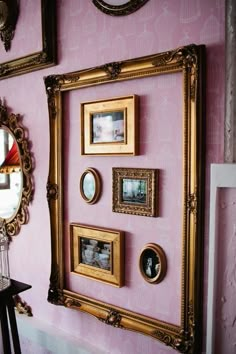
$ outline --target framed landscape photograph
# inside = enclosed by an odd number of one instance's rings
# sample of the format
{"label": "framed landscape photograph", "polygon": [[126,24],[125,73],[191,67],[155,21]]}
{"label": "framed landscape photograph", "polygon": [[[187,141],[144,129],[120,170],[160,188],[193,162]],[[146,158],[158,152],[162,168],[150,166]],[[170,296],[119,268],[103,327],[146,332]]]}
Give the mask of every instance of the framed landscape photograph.
{"label": "framed landscape photograph", "polygon": [[166,274],[167,266],[166,257],[164,252],[162,248],[158,245],[153,243],[148,243],[141,251],[141,252],[139,260],[139,266],[140,272],[144,279],[148,282],[154,284],[160,283],[162,281]]}
{"label": "framed landscape photograph", "polygon": [[152,217],[157,215],[157,200],[156,196],[157,186],[157,169],[128,168],[112,168],[113,194],[113,203],[112,210],[115,212],[139,215]]}
{"label": "framed landscape photograph", "polygon": [[132,96],[121,97],[98,101],[88,102],[81,103],[81,155],[138,155],[138,145],[137,106],[138,99],[137,95],[130,95]]}
{"label": "framed landscape photograph", "polygon": [[71,239],[71,253],[72,257],[71,262],[71,271],[82,276],[89,277],[89,278],[104,282],[114,286],[120,287],[124,285],[124,233],[120,231],[111,229],[99,228],[80,224],[70,223]]}

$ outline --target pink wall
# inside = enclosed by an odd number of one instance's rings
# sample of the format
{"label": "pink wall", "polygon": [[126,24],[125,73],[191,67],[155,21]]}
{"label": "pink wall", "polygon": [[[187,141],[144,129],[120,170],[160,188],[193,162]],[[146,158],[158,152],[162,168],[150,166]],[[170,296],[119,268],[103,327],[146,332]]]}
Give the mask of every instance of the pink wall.
{"label": "pink wall", "polygon": [[[177,0],[150,0],[145,6],[135,13],[126,17],[115,18],[99,12],[90,1],[66,0],[58,0],[58,66],[5,80],[0,82],[0,96],[6,98],[6,103],[14,112],[22,114],[24,124],[28,128],[36,164],[34,173],[35,183],[35,193],[33,202],[30,208],[30,221],[27,226],[23,226],[20,234],[11,245],[10,253],[11,273],[13,278],[32,284],[32,289],[24,294],[24,298],[32,307],[35,316],[68,332],[79,338],[90,340],[100,348],[115,354],[142,353],[169,353],[173,350],[154,340],[142,335],[116,329],[105,325],[82,313],[51,305],[46,301],[49,282],[50,268],[50,231],[49,216],[46,197],[46,185],[48,172],[49,140],[49,129],[47,103],[43,77],[50,74],[63,73],[87,68],[113,61],[123,60],[160,52],[191,43],[207,45],[207,62],[206,89],[207,93],[206,130],[207,143],[206,148],[207,161],[206,221],[208,217],[209,191],[209,165],[213,162],[222,162],[223,156],[224,80],[224,0]],[[143,155],[130,159],[92,158],[81,163],[79,169],[69,175],[68,194],[69,211],[68,216],[70,220],[90,224],[89,212],[97,213],[98,220],[92,224],[123,229],[127,232],[129,256],[127,267],[127,282],[125,288],[117,289],[84,279],[81,286],[85,292],[91,294],[96,293],[99,299],[106,297],[106,301],[136,310],[150,315],[151,308],[149,302],[142,305],[140,300],[148,294],[150,302],[160,296],[161,306],[154,308],[154,315],[161,319],[178,323],[179,318],[178,305],[179,301],[180,271],[178,267],[181,249],[171,247],[172,241],[178,244],[179,217],[174,212],[179,202],[179,174],[176,174],[177,189],[173,183],[173,172],[179,164],[175,166],[176,154],[181,160],[180,147],[181,142],[173,139],[176,131],[180,128],[180,90],[181,84],[177,74],[170,77],[162,77],[158,82],[151,78],[146,80],[145,86],[135,81],[125,84],[116,84],[115,96],[130,94],[147,95],[145,103],[141,108],[141,117],[147,121],[150,116],[162,121],[154,135],[150,120],[149,131],[142,130],[141,143],[142,150],[149,151],[148,155]],[[141,165],[164,170],[161,186],[170,185],[169,194],[161,199],[161,212],[169,218],[176,216],[172,225],[163,217],[159,219],[157,230],[157,219],[142,218],[111,213],[109,202],[111,186],[111,180],[108,176],[108,166],[130,166],[135,167]],[[171,270],[159,288],[154,288],[142,281],[137,268],[137,257],[143,244],[157,240],[166,251]],[[101,200],[96,206],[89,206],[82,202],[78,190],[78,178],[88,165],[101,169],[102,176],[106,183]],[[77,150],[78,143],[76,135],[79,111],[79,101],[114,96],[108,85],[95,90],[85,89],[78,95],[76,91],[67,96],[67,109],[70,109],[70,117],[75,117],[67,121],[71,136],[68,147],[69,152]],[[35,16],[34,7],[35,0],[21,0],[22,8],[27,6],[27,12],[31,12],[31,18],[37,18],[37,4]],[[170,294],[166,301],[165,296],[171,287],[176,291],[172,299]],[[75,290],[79,286],[73,277],[68,280]],[[21,50],[20,40],[11,50]],[[6,61],[6,55],[1,52],[0,62]],[[207,249],[208,227],[206,227],[206,259],[207,261]],[[67,163],[72,164],[70,152]],[[174,121],[164,121],[165,116]],[[105,219],[109,216],[109,226]],[[158,148],[159,154],[153,154]],[[153,294],[150,298],[150,288]],[[80,207],[81,215],[77,211]],[[151,236],[146,238],[145,233]]]}

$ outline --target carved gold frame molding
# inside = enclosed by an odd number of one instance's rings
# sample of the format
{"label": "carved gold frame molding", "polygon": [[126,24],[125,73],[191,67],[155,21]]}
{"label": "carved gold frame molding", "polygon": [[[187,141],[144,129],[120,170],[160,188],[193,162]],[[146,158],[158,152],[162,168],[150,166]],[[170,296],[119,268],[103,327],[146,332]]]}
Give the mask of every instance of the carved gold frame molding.
{"label": "carved gold frame molding", "polygon": [[[201,285],[202,273],[202,239],[204,222],[203,218],[204,186],[204,167],[203,130],[203,86],[205,55],[204,46],[190,45],[166,52],[120,62],[110,63],[98,67],[60,75],[52,75],[45,78],[45,84],[47,93],[50,125],[50,163],[47,190],[51,224],[51,237],[52,251],[50,285],[48,299],[51,303],[83,311],[95,316],[102,322],[115,327],[137,331],[155,338],[182,353],[199,353],[201,344],[201,307],[202,289]],[[65,225],[64,214],[63,155],[63,112],[62,101],[63,92],[99,85],[135,79],[143,80],[147,77],[182,72],[183,90],[183,118],[181,135],[183,140],[182,187],[182,262],[179,266],[181,270],[181,282],[180,325],[169,323],[121,308],[72,291],[66,287],[64,276],[64,269],[65,263],[64,254],[63,231],[70,225]]]}
{"label": "carved gold frame molding", "polygon": [[22,189],[20,201],[15,213],[10,217],[6,219],[6,232],[9,237],[17,235],[20,231],[22,225],[27,223],[29,218],[28,207],[33,198],[34,189],[33,184],[33,178],[32,174],[33,170],[33,159],[32,154],[30,150],[30,143],[27,131],[23,126],[21,122],[22,117],[18,114],[9,113],[7,108],[0,98],[0,128],[6,129],[14,138],[17,144],[20,160],[22,176]]}
{"label": "carved gold frame molding", "polygon": [[0,80],[14,76],[41,69],[49,67],[56,64],[56,5],[55,0],[41,0],[41,9],[42,43],[42,49],[41,51],[29,54],[23,57],[17,58],[4,63],[0,63]]}

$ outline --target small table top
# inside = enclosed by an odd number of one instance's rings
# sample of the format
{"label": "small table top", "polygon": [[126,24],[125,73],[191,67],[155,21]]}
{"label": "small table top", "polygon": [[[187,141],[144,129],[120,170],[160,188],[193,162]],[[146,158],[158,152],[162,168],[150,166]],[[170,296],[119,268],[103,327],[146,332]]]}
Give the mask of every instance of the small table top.
{"label": "small table top", "polygon": [[1,291],[0,292],[0,298],[1,302],[9,298],[31,288],[33,286],[14,280],[15,279],[11,279],[11,283],[9,287]]}

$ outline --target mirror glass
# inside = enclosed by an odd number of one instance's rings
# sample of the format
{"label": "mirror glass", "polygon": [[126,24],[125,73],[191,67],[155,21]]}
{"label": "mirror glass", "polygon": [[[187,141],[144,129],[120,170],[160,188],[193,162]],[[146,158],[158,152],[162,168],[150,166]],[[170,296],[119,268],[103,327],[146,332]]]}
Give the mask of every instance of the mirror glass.
{"label": "mirror glass", "polygon": [[0,130],[0,218],[11,219],[14,217],[18,210],[21,199],[22,191],[23,178],[19,151],[17,142],[11,132],[6,128],[1,127]]}
{"label": "mirror glass", "polygon": [[83,190],[85,197],[89,200],[93,198],[95,193],[95,179],[92,173],[88,172],[89,173],[86,173],[83,179]]}

